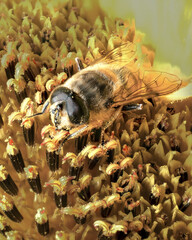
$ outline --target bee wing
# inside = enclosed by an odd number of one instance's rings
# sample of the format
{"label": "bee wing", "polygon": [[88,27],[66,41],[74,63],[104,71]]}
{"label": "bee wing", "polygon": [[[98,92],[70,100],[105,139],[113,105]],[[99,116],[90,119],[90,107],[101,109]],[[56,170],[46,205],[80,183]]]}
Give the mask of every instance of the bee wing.
{"label": "bee wing", "polygon": [[100,63],[114,64],[115,63],[119,65],[121,64],[125,65],[131,62],[134,58],[137,49],[135,44],[131,42],[126,42],[120,46],[108,52],[105,56],[100,58],[92,63],[91,65],[95,64]]}
{"label": "bee wing", "polygon": [[180,79],[176,76],[175,75],[163,72],[151,70],[144,71],[143,75],[139,70],[136,72],[130,72],[130,71],[125,75],[126,79],[125,83],[115,94],[112,107],[122,106],[123,105],[136,101],[140,100],[144,98],[149,98],[153,97],[166,95],[178,90],[182,83],[181,79]]}

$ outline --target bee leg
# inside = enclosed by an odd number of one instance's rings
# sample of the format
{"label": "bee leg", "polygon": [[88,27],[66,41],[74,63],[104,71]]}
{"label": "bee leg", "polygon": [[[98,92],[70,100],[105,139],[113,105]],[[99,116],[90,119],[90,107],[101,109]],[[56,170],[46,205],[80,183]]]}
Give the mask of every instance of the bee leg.
{"label": "bee leg", "polygon": [[143,106],[142,104],[128,104],[130,105],[126,105],[122,107],[122,111],[138,110],[142,110]]}
{"label": "bee leg", "polygon": [[73,139],[88,133],[94,128],[99,128],[101,127],[103,122],[101,121],[97,121],[93,123],[88,125],[83,125],[79,127],[74,128],[70,131],[68,136],[63,139],[60,143],[59,152],[61,148],[64,144],[64,143],[70,139]]}
{"label": "bee leg", "polygon": [[77,65],[78,71],[82,71],[80,70],[84,69],[84,67],[81,60],[77,57],[76,56],[75,61]]}
{"label": "bee leg", "polygon": [[58,153],[62,150],[61,149],[65,142],[66,142],[70,139],[72,139],[76,138],[89,131],[88,128],[90,127],[87,125],[82,126],[84,127],[79,128],[75,128],[74,127],[73,132],[69,132],[69,135],[62,140],[61,141],[59,145],[59,147],[57,151]]}
{"label": "bee leg", "polygon": [[115,111],[113,115],[114,116],[111,116],[110,120],[105,122],[103,125],[103,134],[104,132],[108,127],[112,125],[112,124],[117,118],[121,112],[122,111],[122,107],[118,107],[114,109]]}
{"label": "bee leg", "polygon": [[104,133],[107,128],[112,125],[112,124],[117,118],[121,112],[122,111],[122,107],[119,107],[115,109],[115,112],[109,121],[105,122],[102,126],[101,131],[101,138],[100,136],[101,145],[104,145]]}

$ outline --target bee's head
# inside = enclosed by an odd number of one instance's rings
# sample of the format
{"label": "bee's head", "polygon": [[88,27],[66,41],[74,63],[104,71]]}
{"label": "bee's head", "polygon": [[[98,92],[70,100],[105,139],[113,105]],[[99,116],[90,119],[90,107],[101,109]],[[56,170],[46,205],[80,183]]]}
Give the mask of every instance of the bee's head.
{"label": "bee's head", "polygon": [[50,97],[50,106],[51,104],[50,110],[51,116],[53,123],[55,126],[60,128],[65,127],[70,128],[71,125],[80,124],[82,124],[88,122],[89,118],[89,111],[86,103],[78,94],[71,90],[65,87],[57,87],[52,93]]}
{"label": "bee's head", "polygon": [[49,105],[50,105],[50,112],[52,121],[56,128],[60,128],[59,129],[63,128],[68,129],[72,127],[73,125],[78,124],[82,124],[88,122],[89,118],[89,111],[86,103],[78,94],[71,90],[65,87],[60,86],[55,89],[51,94],[49,99],[45,102],[41,112],[34,115],[34,116],[43,114],[46,110]]}

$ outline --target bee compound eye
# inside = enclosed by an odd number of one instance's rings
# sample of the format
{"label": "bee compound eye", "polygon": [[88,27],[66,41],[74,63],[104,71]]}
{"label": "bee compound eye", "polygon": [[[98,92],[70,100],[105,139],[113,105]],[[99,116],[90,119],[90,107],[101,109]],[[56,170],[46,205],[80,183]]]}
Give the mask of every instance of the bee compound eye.
{"label": "bee compound eye", "polygon": [[69,118],[71,122],[71,123],[78,124],[82,124],[87,122],[89,118],[89,112],[86,104],[84,100],[75,93],[67,98],[66,104],[66,108]]}
{"label": "bee compound eye", "polygon": [[71,91],[68,89],[64,87],[59,87],[54,90],[53,91],[52,96],[51,94],[51,98],[50,100],[51,104],[62,102],[65,102],[70,94],[71,94]]}

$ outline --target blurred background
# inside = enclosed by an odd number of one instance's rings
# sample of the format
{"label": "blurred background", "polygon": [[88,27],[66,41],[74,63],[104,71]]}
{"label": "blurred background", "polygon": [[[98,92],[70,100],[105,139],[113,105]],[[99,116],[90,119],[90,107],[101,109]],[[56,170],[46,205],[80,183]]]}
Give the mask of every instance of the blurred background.
{"label": "blurred background", "polygon": [[149,44],[156,50],[155,64],[158,65],[160,61],[167,65],[171,64],[175,68],[180,68],[181,72],[187,76],[192,76],[192,0],[186,0],[179,1],[173,0],[146,0],[142,1],[138,0],[96,0],[92,1],[88,0],[82,0],[83,8],[86,13],[90,12],[92,14],[86,14],[89,21],[93,21],[98,15],[102,16],[107,15],[113,18],[117,17],[131,19],[135,19],[136,30],[143,32],[143,40],[145,44]]}

